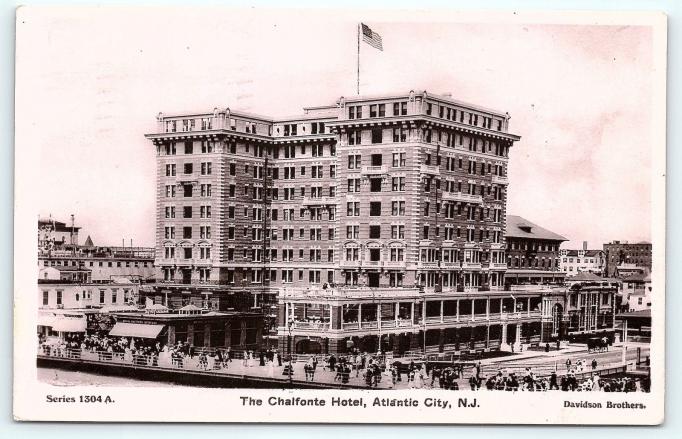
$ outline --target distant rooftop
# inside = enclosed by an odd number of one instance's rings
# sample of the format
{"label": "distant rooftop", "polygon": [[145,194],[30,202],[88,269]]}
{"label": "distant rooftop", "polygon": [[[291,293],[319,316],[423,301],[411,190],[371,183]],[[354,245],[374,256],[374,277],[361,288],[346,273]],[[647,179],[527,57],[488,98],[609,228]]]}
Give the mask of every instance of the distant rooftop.
{"label": "distant rooftop", "polygon": [[513,215],[507,215],[506,237],[543,240],[566,241],[569,239],[542,227],[522,217]]}

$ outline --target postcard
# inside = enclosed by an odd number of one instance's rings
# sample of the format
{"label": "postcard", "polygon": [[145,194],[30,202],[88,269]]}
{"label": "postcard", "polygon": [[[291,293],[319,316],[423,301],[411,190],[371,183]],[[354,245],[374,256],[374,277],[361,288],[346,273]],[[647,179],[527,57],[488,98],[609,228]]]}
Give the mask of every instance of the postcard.
{"label": "postcard", "polygon": [[193,7],[30,7],[17,9],[16,58],[14,416],[17,420],[64,421],[573,424],[659,425],[664,420],[666,19],[663,13],[317,9]]}

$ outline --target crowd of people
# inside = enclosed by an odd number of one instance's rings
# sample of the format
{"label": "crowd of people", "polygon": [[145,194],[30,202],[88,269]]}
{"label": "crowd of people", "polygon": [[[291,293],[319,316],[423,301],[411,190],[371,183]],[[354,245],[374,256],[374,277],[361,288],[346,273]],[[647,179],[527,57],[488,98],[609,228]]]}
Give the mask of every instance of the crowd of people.
{"label": "crowd of people", "polygon": [[[370,354],[354,350],[345,355],[311,355],[306,357],[303,368],[305,382],[314,382],[321,369],[326,379],[335,383],[363,385],[369,388],[439,388],[447,390],[458,390],[463,385],[475,390],[520,391],[560,391],[649,392],[649,377],[635,378],[630,377],[602,378],[596,373],[580,379],[576,376],[597,370],[597,360],[566,360],[566,371],[560,374],[556,371],[540,376],[529,367],[522,372],[505,373],[501,370],[484,378],[480,362],[466,367],[461,363],[444,364],[422,360],[389,360],[383,353]],[[292,364],[296,359],[282,354],[274,349],[234,351],[230,348],[208,348],[196,347],[186,342],[165,345],[156,340],[100,335],[69,334],[60,339],[47,339],[39,334],[39,345],[43,355],[73,358],[91,358],[103,361],[119,361],[131,364],[180,368],[196,368],[206,370],[228,370],[233,361],[238,361],[243,368],[258,367],[267,369],[270,378],[280,371],[292,380],[296,369]]]}

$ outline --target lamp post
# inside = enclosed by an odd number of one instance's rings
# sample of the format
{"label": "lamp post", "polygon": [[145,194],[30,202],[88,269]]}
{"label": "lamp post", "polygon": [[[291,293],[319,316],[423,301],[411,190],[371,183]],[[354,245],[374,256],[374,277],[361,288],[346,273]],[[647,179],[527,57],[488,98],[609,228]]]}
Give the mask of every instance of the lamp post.
{"label": "lamp post", "polygon": [[290,318],[287,323],[288,335],[287,343],[288,357],[288,371],[287,373],[290,384],[292,381],[292,376],[293,372],[292,365],[291,342],[292,331],[294,323],[293,318]]}

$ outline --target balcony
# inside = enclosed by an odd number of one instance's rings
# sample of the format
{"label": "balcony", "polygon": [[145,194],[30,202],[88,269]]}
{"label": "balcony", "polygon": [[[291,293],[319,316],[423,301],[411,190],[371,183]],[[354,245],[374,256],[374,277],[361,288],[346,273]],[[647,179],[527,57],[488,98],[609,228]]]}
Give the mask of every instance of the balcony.
{"label": "balcony", "polygon": [[420,173],[424,174],[433,175],[440,175],[439,168],[438,166],[434,165],[428,165],[422,164],[420,167]]}
{"label": "balcony", "polygon": [[315,331],[323,331],[331,329],[329,322],[293,322],[292,330]]}
{"label": "balcony", "polygon": [[337,203],[336,198],[330,197],[303,197],[302,206],[322,206],[329,205]]}
{"label": "balcony", "polygon": [[458,192],[453,192],[444,191],[442,194],[442,199],[445,200],[460,202],[474,203],[481,204],[483,203],[483,199],[481,195],[474,195]]}
{"label": "balcony", "polygon": [[508,177],[506,176],[493,175],[492,178],[492,183],[496,184],[507,185],[509,184]]}
{"label": "balcony", "polygon": [[365,260],[362,264],[363,267],[371,267],[369,268],[377,267],[375,268],[381,267],[382,263],[382,261],[376,261]]}
{"label": "balcony", "polygon": [[505,269],[507,268],[507,264],[505,263],[498,263],[492,262],[489,264],[489,268],[492,269]]}
{"label": "balcony", "polygon": [[481,263],[466,262],[462,262],[462,268],[465,269],[481,269]]}
{"label": "balcony", "polygon": [[475,293],[479,291],[479,287],[473,286],[465,286],[464,288],[464,292],[467,293]]}
{"label": "balcony", "polygon": [[362,166],[361,171],[362,174],[367,175],[377,175],[386,174],[388,171],[388,167],[384,165],[381,165],[377,166]]}
{"label": "balcony", "polygon": [[350,260],[344,260],[340,261],[340,267],[351,268],[359,268],[360,266],[360,261],[358,260],[354,261]]}

